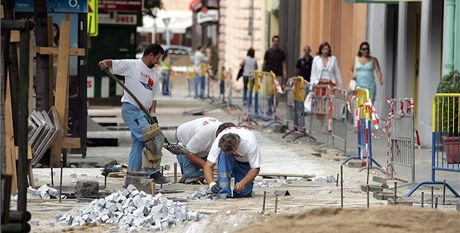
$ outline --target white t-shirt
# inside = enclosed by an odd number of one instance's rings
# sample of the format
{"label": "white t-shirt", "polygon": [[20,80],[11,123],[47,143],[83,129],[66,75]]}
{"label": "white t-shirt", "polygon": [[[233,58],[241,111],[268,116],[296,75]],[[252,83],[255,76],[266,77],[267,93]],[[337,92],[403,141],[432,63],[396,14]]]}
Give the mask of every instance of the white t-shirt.
{"label": "white t-shirt", "polygon": [[[161,96],[160,89],[158,73],[153,69],[151,69],[145,65],[141,59],[124,59],[120,60],[112,60],[112,73],[126,77],[125,78],[125,86],[131,91],[147,110],[151,107],[153,100],[159,100]],[[125,92],[124,93],[121,99],[121,102],[128,102],[136,106],[139,106],[134,100],[129,93]]]}
{"label": "white t-shirt", "polygon": [[216,137],[216,133],[217,129],[222,123],[214,118],[208,117],[204,117],[193,120],[180,125],[177,130],[176,133],[177,138],[182,144],[186,145],[187,149],[191,152],[195,154],[199,155],[199,157],[204,158],[208,156],[208,153]]}
{"label": "white t-shirt", "polygon": [[255,70],[256,68],[256,62],[255,58],[248,56],[247,56],[245,60],[245,62],[243,72],[243,76],[249,76],[250,72]]}
{"label": "white t-shirt", "polygon": [[201,66],[202,64],[207,62],[208,61],[208,57],[203,53],[199,50],[195,52],[194,57],[194,61],[195,71],[199,73],[201,70]]}
{"label": "white t-shirt", "polygon": [[207,158],[208,161],[215,164],[221,151],[219,144],[220,138],[224,135],[229,133],[233,133],[239,135],[241,140],[237,150],[234,155],[236,160],[242,162],[249,162],[251,168],[261,168],[261,159],[260,150],[256,140],[255,136],[249,129],[240,127],[230,127],[232,128],[227,128],[218,135],[213,144]]}

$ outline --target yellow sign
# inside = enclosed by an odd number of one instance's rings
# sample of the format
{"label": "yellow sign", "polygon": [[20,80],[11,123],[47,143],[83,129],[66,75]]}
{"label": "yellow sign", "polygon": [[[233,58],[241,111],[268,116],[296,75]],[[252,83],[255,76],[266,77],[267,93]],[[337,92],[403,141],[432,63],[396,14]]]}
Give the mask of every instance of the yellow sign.
{"label": "yellow sign", "polygon": [[87,27],[88,35],[92,37],[94,37],[98,35],[98,0],[88,0],[88,4],[87,21]]}

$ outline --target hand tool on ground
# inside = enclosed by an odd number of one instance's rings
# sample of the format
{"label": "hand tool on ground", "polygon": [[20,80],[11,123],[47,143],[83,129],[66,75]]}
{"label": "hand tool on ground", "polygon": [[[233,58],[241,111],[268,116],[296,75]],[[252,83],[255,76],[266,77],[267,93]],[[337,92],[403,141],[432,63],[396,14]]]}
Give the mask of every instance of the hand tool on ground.
{"label": "hand tool on ground", "polygon": [[234,193],[235,185],[235,179],[236,178],[232,177],[230,183],[230,197],[234,198],[232,197],[234,197],[233,191]]}
{"label": "hand tool on ground", "polygon": [[142,130],[143,137],[146,148],[150,151],[155,154],[161,152],[161,148],[163,147],[169,151],[174,154],[187,154],[191,152],[183,145],[176,143],[170,143],[168,139],[166,138],[158,125],[158,121],[156,116],[152,116],[137,98],[124,84],[124,83],[113,75],[108,68],[104,69],[104,70],[109,76],[111,78],[116,82],[134,99],[137,104],[146,115],[150,124],[150,125]]}

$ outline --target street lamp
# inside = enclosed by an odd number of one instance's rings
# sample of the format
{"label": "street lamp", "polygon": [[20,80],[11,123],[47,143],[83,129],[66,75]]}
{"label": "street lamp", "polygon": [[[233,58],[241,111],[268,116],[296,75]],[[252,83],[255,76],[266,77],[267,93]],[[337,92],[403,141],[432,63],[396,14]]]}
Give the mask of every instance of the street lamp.
{"label": "street lamp", "polygon": [[168,28],[171,18],[169,17],[165,17],[164,19],[163,17],[163,22],[165,26],[165,38],[167,46],[171,45],[170,44],[171,37],[170,33],[171,34],[169,30],[169,26]]}

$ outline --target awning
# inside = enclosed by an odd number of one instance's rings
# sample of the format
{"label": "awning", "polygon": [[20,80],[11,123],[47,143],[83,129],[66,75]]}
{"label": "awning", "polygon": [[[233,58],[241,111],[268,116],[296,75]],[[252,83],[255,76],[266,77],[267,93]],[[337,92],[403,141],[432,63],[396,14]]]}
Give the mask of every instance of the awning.
{"label": "awning", "polygon": [[170,21],[168,27],[173,33],[177,33],[181,34],[185,32],[188,27],[192,26],[192,12],[188,11],[165,11],[163,10],[158,12],[156,20],[156,32],[155,31],[155,19],[150,16],[143,16],[143,27],[137,27],[137,32],[141,32],[162,33],[165,31],[165,27],[163,19],[166,18],[170,18]]}

